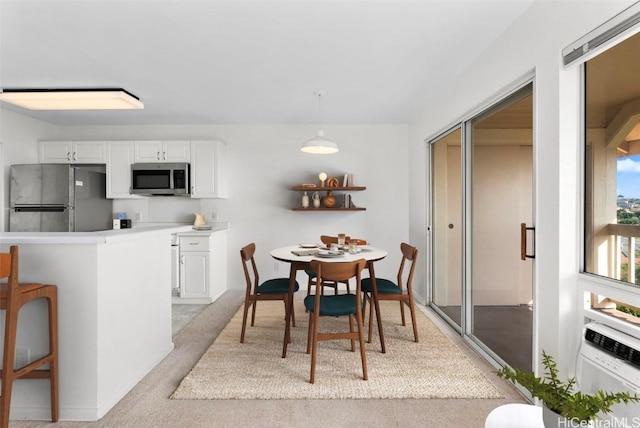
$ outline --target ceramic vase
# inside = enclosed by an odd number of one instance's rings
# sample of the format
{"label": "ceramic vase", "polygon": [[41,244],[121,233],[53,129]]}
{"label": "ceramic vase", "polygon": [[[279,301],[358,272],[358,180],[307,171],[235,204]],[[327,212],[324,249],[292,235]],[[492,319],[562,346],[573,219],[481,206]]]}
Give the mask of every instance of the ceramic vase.
{"label": "ceramic vase", "polygon": [[332,191],[330,189],[327,193],[326,197],[325,197],[323,202],[325,207],[328,208],[332,208],[335,206],[336,202],[335,196],[334,196]]}
{"label": "ceramic vase", "polygon": [[314,192],[312,196],[314,209],[315,208],[319,208],[320,206],[320,196],[318,192]]}
{"label": "ceramic vase", "polygon": [[304,208],[308,208],[309,206],[309,197],[306,191],[305,191],[302,197],[302,207]]}

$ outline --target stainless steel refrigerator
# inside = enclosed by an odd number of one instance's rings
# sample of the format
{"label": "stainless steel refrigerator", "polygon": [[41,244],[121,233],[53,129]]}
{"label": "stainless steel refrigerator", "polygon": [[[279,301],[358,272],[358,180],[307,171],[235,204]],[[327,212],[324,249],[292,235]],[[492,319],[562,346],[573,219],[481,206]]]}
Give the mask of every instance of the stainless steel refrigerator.
{"label": "stainless steel refrigerator", "polygon": [[56,232],[91,231],[112,229],[112,201],[106,198],[106,174],[91,167],[81,167],[63,164],[24,164],[22,165],[12,165],[10,171],[10,198],[9,231],[14,232]]}

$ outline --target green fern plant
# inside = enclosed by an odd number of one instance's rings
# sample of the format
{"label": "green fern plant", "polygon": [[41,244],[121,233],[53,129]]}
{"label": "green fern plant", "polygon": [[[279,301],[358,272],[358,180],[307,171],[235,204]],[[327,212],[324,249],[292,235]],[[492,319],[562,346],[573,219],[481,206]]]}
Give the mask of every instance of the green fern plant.
{"label": "green fern plant", "polygon": [[504,367],[496,372],[497,376],[519,384],[530,392],[532,396],[541,399],[548,408],[568,419],[574,421],[587,422],[595,419],[598,413],[610,413],[612,406],[619,403],[640,402],[640,398],[636,394],[632,395],[628,392],[619,392],[613,393],[600,390],[593,394],[585,394],[580,391],[574,391],[576,380],[575,376],[563,382],[559,379],[557,366],[551,355],[543,351],[543,357],[542,362],[545,369],[545,377],[538,377],[534,373],[516,368]]}

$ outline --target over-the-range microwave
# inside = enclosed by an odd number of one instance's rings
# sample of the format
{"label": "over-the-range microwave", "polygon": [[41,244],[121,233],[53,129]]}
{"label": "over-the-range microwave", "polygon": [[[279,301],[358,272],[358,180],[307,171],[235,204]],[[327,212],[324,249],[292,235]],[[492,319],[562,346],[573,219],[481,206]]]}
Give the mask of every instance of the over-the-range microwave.
{"label": "over-the-range microwave", "polygon": [[131,165],[131,194],[143,195],[186,196],[190,196],[190,186],[189,182],[190,172],[190,167],[189,163],[135,163]]}

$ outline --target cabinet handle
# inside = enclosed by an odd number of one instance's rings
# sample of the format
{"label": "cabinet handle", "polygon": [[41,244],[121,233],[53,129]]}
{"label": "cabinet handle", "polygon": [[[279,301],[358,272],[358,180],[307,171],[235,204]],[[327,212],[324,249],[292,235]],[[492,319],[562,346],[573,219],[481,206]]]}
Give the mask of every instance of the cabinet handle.
{"label": "cabinet handle", "polygon": [[184,264],[184,255],[181,255],[180,258],[180,264]]}
{"label": "cabinet handle", "polygon": [[77,159],[77,152],[74,152],[72,157],[75,162]]}
{"label": "cabinet handle", "polygon": [[69,152],[67,152],[67,157],[68,161],[71,161],[71,153]]}
{"label": "cabinet handle", "polygon": [[157,155],[157,160],[161,160],[160,153],[158,150]]}
{"label": "cabinet handle", "polygon": [[166,160],[167,159],[166,152],[163,152],[163,160]]}

